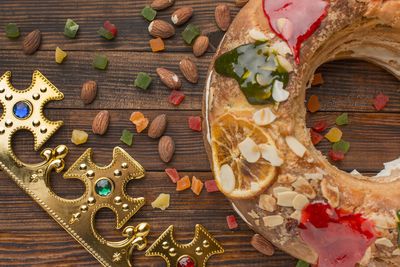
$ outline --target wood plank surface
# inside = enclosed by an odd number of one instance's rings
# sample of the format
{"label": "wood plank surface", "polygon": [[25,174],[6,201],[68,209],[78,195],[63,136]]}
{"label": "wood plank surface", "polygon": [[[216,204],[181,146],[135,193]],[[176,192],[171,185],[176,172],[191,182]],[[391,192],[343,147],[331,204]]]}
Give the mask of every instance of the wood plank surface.
{"label": "wood plank surface", "polygon": [[[296,260],[279,250],[271,257],[264,256],[254,250],[249,243],[253,232],[239,219],[239,230],[229,231],[226,225],[225,216],[235,213],[221,193],[209,194],[205,192],[196,198],[191,191],[177,193],[174,186],[162,171],[168,166],[175,167],[184,174],[195,175],[205,180],[212,177],[201,134],[193,132],[187,127],[187,116],[201,114],[201,103],[207,70],[214,51],[223,35],[214,24],[214,9],[217,3],[224,2],[231,6],[233,16],[239,9],[234,6],[233,1],[193,0],[177,1],[173,8],[160,12],[158,17],[168,20],[174,9],[186,5],[192,6],[196,12],[191,22],[201,27],[202,31],[210,37],[211,45],[206,55],[195,60],[199,69],[200,79],[198,85],[192,85],[184,81],[182,90],[186,95],[185,101],[177,108],[170,105],[166,100],[170,92],[156,77],[155,68],[163,66],[175,71],[182,77],[178,69],[178,62],[185,57],[192,57],[191,48],[184,44],[179,35],[185,27],[178,27],[176,36],[166,41],[167,50],[159,54],[151,54],[148,42],[150,38],[147,29],[148,23],[139,15],[140,9],[151,0],[117,1],[97,0],[62,0],[58,1],[2,0],[0,4],[0,74],[10,69],[13,73],[13,84],[18,88],[26,88],[30,83],[33,70],[38,69],[65,93],[65,100],[47,104],[46,116],[54,120],[62,120],[66,123],[45,146],[52,147],[61,144],[67,144],[71,150],[67,159],[67,168],[89,147],[94,147],[94,161],[103,164],[109,163],[113,147],[120,146],[125,149],[146,168],[147,174],[143,180],[129,182],[128,189],[129,194],[144,196],[148,202],[130,222],[134,224],[145,221],[152,225],[152,231],[149,237],[150,244],[171,224],[175,224],[177,237],[181,242],[190,241],[193,237],[194,225],[201,222],[226,248],[226,253],[211,258],[208,266],[226,266],[241,267],[264,266],[295,267]],[[367,175],[374,175],[381,169],[382,163],[397,158],[400,153],[400,84],[396,78],[380,68],[361,61],[339,61],[324,64],[318,71],[323,73],[325,81],[324,85],[307,90],[307,98],[313,94],[319,95],[322,107],[320,112],[308,116],[308,125],[323,118],[333,125],[335,118],[343,111],[349,112],[350,124],[341,128],[344,133],[344,139],[351,142],[351,149],[346,159],[337,166],[347,172],[355,168]],[[0,171],[0,266],[99,266],[98,262],[77,243],[7,177]],[[157,151],[157,141],[148,138],[146,134],[135,134],[134,145],[130,148],[123,145],[119,140],[123,128],[135,131],[128,119],[131,111],[141,110],[151,119],[162,112],[167,114],[169,122],[166,134],[172,136],[176,143],[176,155],[170,164],[161,163]],[[32,56],[25,56],[20,49],[23,38],[11,41],[4,36],[4,24],[15,21],[21,28],[22,36],[38,27],[43,33],[43,40],[40,51]],[[111,112],[111,123],[108,133],[102,137],[90,135],[89,142],[78,148],[69,141],[72,129],[81,129],[91,132],[91,123],[96,113],[103,108]],[[53,175],[52,186],[54,191],[62,197],[71,198],[78,197],[84,190],[79,181],[62,179],[60,175]],[[35,162],[39,160],[38,153],[32,151],[32,137],[26,133],[18,133],[14,139],[16,153],[25,162]],[[95,102],[85,107],[79,99],[81,84],[88,79],[97,80],[99,87],[99,93]],[[98,217],[99,221],[98,228],[105,237],[115,240],[119,233],[113,230],[114,217],[110,212],[101,212]],[[118,26],[119,34],[116,40],[109,42],[102,39],[95,33],[105,20],[110,20]],[[132,86],[138,71],[149,72],[155,80],[148,91],[141,91]],[[171,207],[165,211],[152,210],[150,204],[160,192],[171,194]],[[81,25],[77,39],[71,40],[62,36],[66,18],[72,18]],[[390,102],[384,112],[377,113],[372,106],[372,98],[381,91],[390,97]],[[135,266],[165,266],[159,258],[145,258],[142,251],[134,254]],[[107,55],[111,63],[106,71],[94,70],[91,65],[94,56],[99,53]],[[59,66],[54,61],[54,50],[57,45],[68,52],[68,60]],[[326,154],[330,147],[326,140],[316,147]]]}

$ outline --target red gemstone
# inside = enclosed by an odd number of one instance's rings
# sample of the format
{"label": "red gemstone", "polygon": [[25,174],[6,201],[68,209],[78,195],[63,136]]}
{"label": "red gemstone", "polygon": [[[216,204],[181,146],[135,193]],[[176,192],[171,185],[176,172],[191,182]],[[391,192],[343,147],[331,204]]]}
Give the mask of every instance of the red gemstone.
{"label": "red gemstone", "polygon": [[326,128],[327,130],[328,125],[326,121],[317,121],[319,122],[315,122],[312,128],[317,132],[323,132]]}
{"label": "red gemstone", "polygon": [[263,7],[271,28],[281,39],[285,40],[293,52],[297,63],[299,63],[299,60],[301,44],[305,41],[316,31],[327,14],[328,2],[323,0],[264,0]]}
{"label": "red gemstone", "polygon": [[175,168],[169,168],[165,169],[165,171],[166,173],[173,183],[177,183],[177,182],[180,178],[179,174]]}
{"label": "red gemstone", "polygon": [[389,97],[385,95],[382,93],[381,93],[377,95],[374,100],[374,106],[377,111],[379,111],[383,110],[389,101]]}
{"label": "red gemstone", "polygon": [[116,36],[118,31],[115,25],[113,24],[109,21],[105,21],[103,25],[103,27],[111,33],[114,37]]}
{"label": "red gemstone", "polygon": [[321,142],[324,137],[323,136],[312,129],[310,129],[310,134],[313,145],[316,145]]}
{"label": "red gemstone", "polygon": [[177,263],[177,267],[195,267],[196,265],[193,259],[189,256],[184,256],[180,258]]}
{"label": "red gemstone", "polygon": [[362,214],[352,214],[340,209],[334,209],[329,204],[323,203],[312,203],[305,207],[302,212],[301,222],[299,226],[301,238],[312,248],[318,253],[319,257],[318,262],[318,266],[329,267],[353,267],[361,260],[369,246],[375,241],[377,233],[372,222],[362,217]]}
{"label": "red gemstone", "polygon": [[168,99],[170,103],[176,106],[177,106],[184,100],[185,96],[182,92],[175,90],[173,90],[170,95]]}
{"label": "red gemstone", "polygon": [[330,150],[328,154],[330,158],[334,161],[340,161],[344,160],[345,156],[345,154],[343,152],[339,151]]}
{"label": "red gemstone", "polygon": [[189,128],[192,129],[193,131],[197,131],[200,132],[202,129],[202,122],[201,117],[197,116],[191,116],[188,118]]}

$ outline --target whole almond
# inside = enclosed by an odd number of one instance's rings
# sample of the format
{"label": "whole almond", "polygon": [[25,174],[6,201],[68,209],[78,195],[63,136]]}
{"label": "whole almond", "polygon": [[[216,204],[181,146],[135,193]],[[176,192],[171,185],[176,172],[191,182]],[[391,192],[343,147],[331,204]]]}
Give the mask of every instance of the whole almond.
{"label": "whole almond", "polygon": [[178,76],[173,72],[167,69],[163,68],[158,68],[157,67],[156,72],[160,78],[163,84],[167,86],[169,88],[173,90],[178,90],[180,89],[182,85],[180,80]]}
{"label": "whole almond", "polygon": [[187,80],[192,83],[197,83],[199,78],[198,74],[198,70],[196,65],[190,58],[186,58],[181,60],[179,66],[182,73]]}
{"label": "whole almond", "polygon": [[268,256],[272,256],[274,253],[274,248],[272,244],[262,236],[258,234],[256,234],[252,237],[251,241],[251,245],[258,251],[263,254]]}
{"label": "whole almond", "polygon": [[163,39],[166,39],[172,37],[174,34],[175,36],[175,28],[169,23],[163,20],[155,20],[151,22],[148,28],[149,33],[154,37],[159,37]]}
{"label": "whole almond", "polygon": [[167,8],[173,5],[174,4],[174,0],[155,0],[150,4],[151,8],[152,8],[156,10],[162,10]]}
{"label": "whole almond", "polygon": [[108,111],[100,111],[96,116],[93,121],[92,126],[92,130],[94,134],[103,135],[107,132],[108,126],[109,126],[110,116]]}
{"label": "whole almond", "polygon": [[201,56],[207,51],[209,44],[209,38],[206,36],[199,36],[195,41],[193,45],[193,52],[196,57],[200,57]]}
{"label": "whole almond", "polygon": [[171,19],[173,23],[174,24],[178,26],[183,24],[185,23],[192,17],[193,13],[193,8],[188,6],[177,9],[173,14],[172,13]]}
{"label": "whole almond", "polygon": [[242,7],[247,4],[249,0],[236,0],[235,3],[237,7]]}
{"label": "whole almond", "polygon": [[175,150],[175,144],[173,140],[170,136],[163,136],[159,141],[159,147],[158,145],[159,155],[162,161],[166,163],[170,162],[174,154]]}
{"label": "whole almond", "polygon": [[29,55],[33,54],[37,51],[40,46],[41,42],[41,34],[40,30],[36,29],[28,34],[24,39],[23,42],[23,50],[25,54]]}
{"label": "whole almond", "polygon": [[167,124],[167,118],[166,114],[160,114],[162,115],[158,115],[151,123],[148,130],[148,136],[155,139],[161,137],[165,131]]}
{"label": "whole almond", "polygon": [[226,4],[220,4],[216,7],[215,12],[215,19],[218,26],[222,31],[226,31],[229,27],[231,23],[231,18],[230,9],[228,5]]}
{"label": "whole almond", "polygon": [[97,84],[95,81],[89,80],[90,81],[86,81],[82,86],[81,93],[80,97],[84,104],[89,104],[93,102],[96,97],[97,93]]}

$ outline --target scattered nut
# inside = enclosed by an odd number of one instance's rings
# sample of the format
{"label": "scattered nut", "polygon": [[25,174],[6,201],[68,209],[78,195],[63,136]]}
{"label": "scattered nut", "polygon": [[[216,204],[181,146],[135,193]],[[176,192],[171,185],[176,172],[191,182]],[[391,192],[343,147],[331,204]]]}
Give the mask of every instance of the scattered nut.
{"label": "scattered nut", "polygon": [[175,36],[175,28],[169,23],[163,20],[155,20],[151,22],[148,28],[149,33],[154,37],[159,37],[165,39],[172,37],[174,34]]}
{"label": "scattered nut", "polygon": [[100,111],[96,116],[93,121],[92,126],[92,130],[94,134],[103,135],[106,133],[108,128],[110,119],[110,115],[108,111]]}
{"label": "scattered nut", "polygon": [[182,85],[180,80],[178,76],[173,72],[164,68],[158,68],[157,67],[156,72],[164,85],[166,85],[169,89],[174,90],[178,90],[180,89]]}
{"label": "scattered nut", "polygon": [[23,50],[25,54],[29,55],[33,54],[37,51],[40,46],[41,42],[41,34],[40,30],[36,29],[28,34],[24,39],[23,42]]}
{"label": "scattered nut", "polygon": [[80,97],[84,104],[89,104],[93,102],[96,97],[97,93],[97,84],[95,81],[89,80],[91,81],[86,81],[82,86],[81,93]]}
{"label": "scattered nut", "polygon": [[228,5],[226,4],[220,4],[216,7],[215,12],[215,19],[218,26],[222,31],[226,31],[229,27],[231,23],[231,18],[230,9]]}
{"label": "scattered nut", "polygon": [[188,6],[186,6],[176,10],[171,16],[171,20],[175,25],[179,26],[185,23],[192,17],[193,13],[193,8]]}
{"label": "scattered nut", "polygon": [[161,10],[165,9],[173,5],[175,1],[173,0],[154,0],[150,5],[153,9],[158,11]]}
{"label": "scattered nut", "polygon": [[251,245],[258,251],[263,254],[268,256],[272,256],[274,253],[274,248],[272,244],[262,236],[258,234],[254,234],[251,240]]}
{"label": "scattered nut", "polygon": [[193,52],[196,57],[200,57],[201,56],[207,51],[209,44],[209,39],[208,37],[203,35],[204,36],[199,36],[195,41],[193,45]]}
{"label": "scattered nut", "polygon": [[170,162],[174,154],[175,150],[175,144],[172,138],[168,136],[164,136],[160,139],[158,148],[160,157],[162,161],[166,163]]}
{"label": "scattered nut", "polygon": [[189,82],[194,84],[198,82],[199,77],[198,74],[198,70],[196,65],[190,58],[186,58],[182,60],[181,59],[179,67],[181,71],[184,76]]}
{"label": "scattered nut", "polygon": [[166,114],[163,114],[159,115],[152,121],[148,130],[148,136],[155,139],[161,137],[163,134],[166,128],[167,124],[167,119]]}

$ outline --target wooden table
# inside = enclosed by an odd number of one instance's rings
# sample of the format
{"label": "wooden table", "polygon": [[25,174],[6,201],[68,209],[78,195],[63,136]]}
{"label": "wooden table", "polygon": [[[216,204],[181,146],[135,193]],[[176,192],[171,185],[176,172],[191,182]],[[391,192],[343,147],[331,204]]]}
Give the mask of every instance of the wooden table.
{"label": "wooden table", "polygon": [[[185,5],[193,6],[195,14],[191,22],[199,26],[210,37],[211,45],[207,54],[196,60],[200,71],[200,83],[194,86],[185,81],[182,89],[186,96],[185,100],[177,109],[166,102],[169,92],[155,76],[155,67],[167,67],[179,74],[178,63],[183,57],[191,56],[191,49],[185,45],[180,36],[183,27],[178,28],[176,37],[166,41],[167,51],[160,54],[151,54],[148,42],[147,22],[139,15],[141,9],[149,0],[121,1],[91,0],[81,1],[75,0],[43,1],[21,0],[2,0],[0,4],[0,73],[11,70],[16,88],[26,88],[30,83],[32,72],[37,68],[65,93],[65,101],[48,103],[46,114],[51,119],[64,121],[65,125],[47,144],[50,148],[60,144],[67,144],[71,151],[67,159],[67,167],[90,146],[94,148],[96,162],[104,164],[110,163],[113,147],[121,145],[147,169],[146,179],[129,183],[128,192],[133,195],[144,196],[148,204],[131,220],[134,224],[145,221],[152,225],[152,231],[149,237],[150,244],[172,223],[176,226],[177,238],[183,242],[192,240],[195,223],[203,224],[222,244],[226,250],[225,254],[212,257],[208,266],[295,266],[295,259],[279,251],[272,257],[263,256],[254,250],[249,243],[252,233],[243,221],[239,220],[240,229],[231,232],[227,229],[225,217],[234,213],[221,193],[210,194],[203,192],[200,197],[195,197],[191,190],[179,194],[163,172],[167,166],[176,168],[183,174],[194,175],[203,179],[212,179],[201,135],[188,129],[187,116],[201,114],[201,103],[207,69],[216,47],[223,35],[216,27],[213,17],[216,0],[178,0],[173,8],[159,13],[159,18],[168,19],[173,9]],[[345,111],[350,113],[350,125],[343,127],[344,139],[350,141],[352,148],[345,161],[337,165],[344,170],[351,171],[354,167],[365,174],[374,174],[382,167],[382,163],[397,158],[400,153],[400,85],[395,78],[383,70],[364,62],[331,62],[321,67],[326,83],[318,88],[310,89],[309,94],[319,95],[323,110],[309,117],[310,122],[323,118],[332,123],[337,115]],[[0,266],[98,266],[98,262],[77,243],[7,177],[0,172]],[[130,112],[140,110],[151,119],[161,113],[167,113],[169,121],[167,133],[176,140],[176,155],[170,164],[161,163],[157,151],[157,142],[148,138],[146,134],[135,134],[135,141],[132,148],[122,145],[119,138],[123,129],[134,130],[129,120]],[[91,122],[96,113],[104,108],[111,112],[111,124],[108,132],[103,138],[90,134],[89,143],[79,147],[72,145],[69,140],[73,129],[81,129],[91,132]],[[22,38],[13,41],[6,38],[2,29],[8,22],[16,22],[21,28],[23,36],[37,28],[43,32],[43,42],[40,50],[34,56],[25,56],[21,49]],[[27,162],[39,161],[38,153],[32,152],[32,137],[24,132],[14,136],[15,149],[20,158]],[[84,190],[78,181],[64,181],[60,175],[54,175],[52,182],[53,188],[60,196],[71,198],[79,196]],[[88,79],[97,80],[100,91],[95,102],[85,107],[79,99],[81,84]],[[102,212],[98,215],[100,232],[107,238],[115,240],[119,233],[113,230],[113,215],[109,212]],[[118,26],[119,34],[115,41],[105,41],[95,33],[105,20],[110,20]],[[142,91],[133,87],[134,78],[139,71],[150,72],[155,79],[149,91]],[[160,192],[171,193],[171,207],[165,211],[153,210],[149,204]],[[77,40],[69,40],[62,35],[66,18],[71,18],[81,25]],[[384,112],[375,112],[371,105],[373,96],[382,91],[390,97],[390,103]],[[164,266],[160,258],[145,258],[142,251],[134,254],[134,266]],[[106,54],[110,61],[107,71],[94,70],[90,64],[96,53]],[[57,45],[68,52],[68,59],[62,66],[54,63],[54,51]],[[319,147],[325,154],[329,148],[329,143],[325,140]],[[233,7],[232,11],[235,15],[239,8]],[[233,6],[233,0],[225,1]]]}

